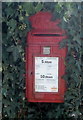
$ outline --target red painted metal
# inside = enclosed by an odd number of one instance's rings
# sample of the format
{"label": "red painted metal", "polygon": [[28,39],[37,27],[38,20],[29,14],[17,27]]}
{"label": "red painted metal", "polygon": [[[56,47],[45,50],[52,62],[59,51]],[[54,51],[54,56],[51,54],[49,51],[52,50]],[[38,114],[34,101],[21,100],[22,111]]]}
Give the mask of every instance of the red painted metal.
{"label": "red painted metal", "polygon": [[[65,67],[64,63],[67,50],[64,48],[60,49],[59,46],[59,42],[66,38],[66,35],[62,35],[65,34],[65,33],[66,32],[57,25],[61,22],[59,21],[61,20],[51,21],[52,15],[50,12],[38,12],[38,13],[30,17],[30,20],[32,24],[33,29],[29,32],[28,31],[27,39],[26,56],[26,96],[29,102],[43,102],[60,103],[64,102],[64,96],[66,89],[66,83],[64,79],[61,77],[64,75],[65,71]],[[35,57],[59,57],[59,62],[58,79],[58,92],[35,92],[34,88],[35,86]],[[51,49],[50,54],[47,55],[43,54],[43,47],[45,47],[46,46],[50,46]],[[59,36],[56,35],[58,34]],[[44,36],[41,36],[42,35]]]}

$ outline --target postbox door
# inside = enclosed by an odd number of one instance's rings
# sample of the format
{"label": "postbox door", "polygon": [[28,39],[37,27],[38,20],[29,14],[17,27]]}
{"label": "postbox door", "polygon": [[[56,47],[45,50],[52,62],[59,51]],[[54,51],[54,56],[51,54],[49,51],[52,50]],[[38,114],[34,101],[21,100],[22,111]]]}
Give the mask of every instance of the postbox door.
{"label": "postbox door", "polygon": [[61,50],[60,51],[58,46],[51,46],[50,49],[50,53],[48,54],[44,54],[44,50],[45,46],[41,46],[39,51],[41,52],[40,55],[37,51],[38,54],[33,54],[33,88],[32,89],[33,93],[33,97],[36,102],[62,102],[64,98],[65,86],[65,82],[62,78],[63,75],[65,71],[64,59],[66,54],[65,49]]}

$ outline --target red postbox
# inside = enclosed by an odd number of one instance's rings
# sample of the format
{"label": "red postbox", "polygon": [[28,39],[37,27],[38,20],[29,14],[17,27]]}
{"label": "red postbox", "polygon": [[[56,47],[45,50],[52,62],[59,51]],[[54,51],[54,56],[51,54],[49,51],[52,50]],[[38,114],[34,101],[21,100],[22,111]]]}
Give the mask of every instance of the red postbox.
{"label": "red postbox", "polygon": [[38,12],[38,13],[30,17],[30,20],[32,25],[32,29],[29,33],[28,31],[27,39],[26,58],[26,96],[29,102],[49,102],[60,103],[64,102],[64,96],[66,88],[66,84],[64,79],[61,77],[64,75],[65,71],[65,67],[64,63],[66,54],[66,48],[59,49],[59,42],[66,38],[65,34],[64,36],[65,31],[58,26],[60,20],[52,21],[52,14],[49,12]]}

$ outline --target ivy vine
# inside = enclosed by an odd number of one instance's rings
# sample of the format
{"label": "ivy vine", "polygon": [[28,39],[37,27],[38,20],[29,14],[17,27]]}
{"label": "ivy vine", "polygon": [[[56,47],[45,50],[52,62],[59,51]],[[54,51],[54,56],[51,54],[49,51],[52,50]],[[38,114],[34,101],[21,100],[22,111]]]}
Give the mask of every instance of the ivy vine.
{"label": "ivy vine", "polygon": [[[59,119],[68,120],[66,119],[73,120],[83,120],[83,91],[82,93],[83,85],[83,74],[82,76],[83,68],[82,62],[83,58],[83,36],[82,32],[83,24],[82,25],[83,18],[82,14],[83,10],[83,4],[78,2],[72,2],[74,3],[68,2],[45,2],[47,3],[41,2],[9,2],[5,2],[3,3],[2,4],[2,44],[3,52],[2,50],[3,56],[2,54],[3,76],[3,84],[2,82],[3,88],[2,94],[3,96],[3,119],[7,119],[11,120],[11,118],[21,119],[28,120],[46,120],[44,119],[53,120]],[[62,48],[66,46],[67,46],[68,50],[66,58],[66,74],[63,76],[67,83],[67,91],[65,95],[65,102],[61,104],[57,103],[28,103],[25,97],[25,66],[25,56],[26,36],[27,32],[29,32],[32,28],[31,29],[31,24],[28,17],[40,11],[49,11],[53,13],[53,20],[57,19],[57,18],[61,19],[61,23],[60,26],[67,31],[67,34],[68,38],[60,43],[60,47]]]}

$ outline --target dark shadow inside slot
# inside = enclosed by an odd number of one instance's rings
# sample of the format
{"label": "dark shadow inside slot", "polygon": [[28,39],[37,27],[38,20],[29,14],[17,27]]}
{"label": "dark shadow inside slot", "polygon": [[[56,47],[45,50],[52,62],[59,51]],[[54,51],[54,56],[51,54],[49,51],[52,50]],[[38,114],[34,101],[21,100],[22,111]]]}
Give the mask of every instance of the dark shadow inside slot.
{"label": "dark shadow inside slot", "polygon": [[59,34],[32,34],[35,36],[46,36],[44,37],[51,36],[62,36]]}

